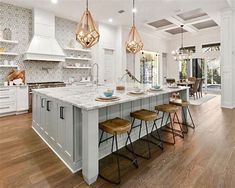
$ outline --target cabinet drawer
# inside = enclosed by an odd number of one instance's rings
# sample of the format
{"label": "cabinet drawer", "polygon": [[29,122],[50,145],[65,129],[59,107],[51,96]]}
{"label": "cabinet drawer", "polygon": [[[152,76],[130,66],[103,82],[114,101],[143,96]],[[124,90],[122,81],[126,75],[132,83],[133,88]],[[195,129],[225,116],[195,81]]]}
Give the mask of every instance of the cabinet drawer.
{"label": "cabinet drawer", "polygon": [[17,95],[16,94],[16,88],[14,87],[8,87],[4,88],[0,88],[0,96]]}
{"label": "cabinet drawer", "polygon": [[1,96],[0,97],[0,103],[14,102],[16,101],[16,96],[14,95],[4,95],[6,96],[3,95]]}
{"label": "cabinet drawer", "polygon": [[3,113],[7,113],[16,111],[16,103],[14,102],[10,103],[1,103],[0,106],[0,114]]}

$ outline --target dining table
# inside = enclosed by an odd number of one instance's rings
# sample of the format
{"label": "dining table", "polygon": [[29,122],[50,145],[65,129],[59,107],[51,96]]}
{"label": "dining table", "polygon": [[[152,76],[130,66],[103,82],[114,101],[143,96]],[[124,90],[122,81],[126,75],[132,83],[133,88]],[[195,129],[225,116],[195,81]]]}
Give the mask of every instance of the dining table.
{"label": "dining table", "polygon": [[192,87],[195,83],[196,82],[188,81],[183,81],[181,82],[177,82],[178,87],[179,86],[183,86],[190,87],[192,88]]}

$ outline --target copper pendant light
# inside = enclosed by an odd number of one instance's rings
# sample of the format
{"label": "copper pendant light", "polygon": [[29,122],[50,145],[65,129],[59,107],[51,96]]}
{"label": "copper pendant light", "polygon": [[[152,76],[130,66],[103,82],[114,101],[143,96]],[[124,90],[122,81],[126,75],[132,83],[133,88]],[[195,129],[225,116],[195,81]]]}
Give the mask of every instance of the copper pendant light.
{"label": "copper pendant light", "polygon": [[78,25],[76,35],[76,39],[83,47],[88,48],[92,47],[94,45],[99,41],[100,35],[97,28],[95,23],[88,8],[88,0],[86,0],[86,9],[82,16],[82,17]]}
{"label": "copper pendant light", "polygon": [[127,42],[126,43],[126,47],[127,51],[131,52],[131,53],[135,54],[144,48],[142,47],[144,46],[139,34],[136,28],[135,23],[135,0],[133,0],[133,25],[129,33]]}

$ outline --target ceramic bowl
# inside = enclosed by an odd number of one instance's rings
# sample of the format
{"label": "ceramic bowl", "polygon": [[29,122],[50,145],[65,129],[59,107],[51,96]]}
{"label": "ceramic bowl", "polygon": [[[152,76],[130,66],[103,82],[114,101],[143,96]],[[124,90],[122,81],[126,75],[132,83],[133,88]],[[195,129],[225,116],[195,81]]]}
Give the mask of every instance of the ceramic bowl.
{"label": "ceramic bowl", "polygon": [[112,90],[108,90],[104,92],[103,93],[105,97],[112,97],[114,93],[114,91]]}

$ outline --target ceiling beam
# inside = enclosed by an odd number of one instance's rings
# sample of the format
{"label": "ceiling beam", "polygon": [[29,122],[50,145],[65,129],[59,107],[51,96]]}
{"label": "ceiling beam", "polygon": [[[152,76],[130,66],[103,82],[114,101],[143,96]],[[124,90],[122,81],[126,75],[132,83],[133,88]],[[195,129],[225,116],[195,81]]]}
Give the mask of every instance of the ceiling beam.
{"label": "ceiling beam", "polygon": [[171,17],[167,18],[167,20],[176,25],[179,27],[182,25],[184,25],[184,29],[188,31],[189,32],[194,33],[199,32],[197,31],[199,30],[194,27],[190,25],[185,25],[185,21],[180,18],[181,17],[175,16],[173,17]]}
{"label": "ceiling beam", "polygon": [[210,16],[206,15],[204,16],[203,16],[192,19],[185,21],[185,25],[190,25],[203,22],[206,21],[208,21],[212,19]]}

